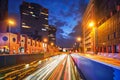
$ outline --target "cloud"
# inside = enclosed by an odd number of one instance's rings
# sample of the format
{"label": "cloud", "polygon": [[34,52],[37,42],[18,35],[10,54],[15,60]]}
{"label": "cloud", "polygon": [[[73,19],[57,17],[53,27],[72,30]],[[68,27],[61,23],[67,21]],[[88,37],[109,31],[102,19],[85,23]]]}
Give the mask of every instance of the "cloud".
{"label": "cloud", "polygon": [[66,25],[67,23],[61,20],[58,20],[53,24],[57,27],[61,27]]}
{"label": "cloud", "polygon": [[59,36],[59,38],[57,38],[57,45],[61,46],[59,47],[64,47],[68,48],[72,47],[74,43],[74,39],[68,38],[67,39],[62,36]]}
{"label": "cloud", "polygon": [[77,38],[75,37],[81,36],[81,22],[77,22],[79,23],[74,27],[73,32],[72,32],[68,35],[71,36],[73,38]]}

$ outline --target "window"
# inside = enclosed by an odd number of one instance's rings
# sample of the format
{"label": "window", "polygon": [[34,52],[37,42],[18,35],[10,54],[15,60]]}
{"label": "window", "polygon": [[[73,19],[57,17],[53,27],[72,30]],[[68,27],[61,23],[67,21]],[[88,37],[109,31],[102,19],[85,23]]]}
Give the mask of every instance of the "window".
{"label": "window", "polygon": [[30,15],[28,14],[23,12],[22,14],[25,15]]}
{"label": "window", "polygon": [[47,16],[48,16],[48,14],[43,12],[41,12],[39,13]]}
{"label": "window", "polygon": [[119,45],[116,45],[116,49],[115,47],[117,53],[119,53]]}
{"label": "window", "polygon": [[106,47],[104,47],[104,52],[106,52]]}
{"label": "window", "polygon": [[108,35],[108,41],[110,39],[110,35]]}
{"label": "window", "polygon": [[30,44],[30,42],[27,43]]}
{"label": "window", "polygon": [[7,41],[8,39],[9,38],[5,36],[1,39],[3,39],[3,41]]}
{"label": "window", "polygon": [[31,16],[36,17],[34,14]]}
{"label": "window", "polygon": [[114,38],[116,38],[116,32],[114,32]]}
{"label": "window", "polygon": [[111,53],[112,51],[111,46],[108,47],[108,52]]}
{"label": "window", "polygon": [[100,52],[102,52],[102,47],[100,47]]}
{"label": "window", "polygon": [[17,39],[13,38],[13,42],[17,41],[15,40]]}
{"label": "window", "polygon": [[44,31],[48,31],[46,29],[42,28],[41,30]]}
{"label": "window", "polygon": [[21,42],[24,42],[24,40],[21,40]]}

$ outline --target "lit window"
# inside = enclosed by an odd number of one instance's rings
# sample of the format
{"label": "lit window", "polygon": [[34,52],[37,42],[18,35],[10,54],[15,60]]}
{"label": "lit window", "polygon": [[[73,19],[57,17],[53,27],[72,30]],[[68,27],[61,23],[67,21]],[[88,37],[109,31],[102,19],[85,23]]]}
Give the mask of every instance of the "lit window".
{"label": "lit window", "polygon": [[21,26],[24,28],[32,28],[29,26]]}
{"label": "lit window", "polygon": [[42,31],[48,31],[46,29],[42,28]]}
{"label": "lit window", "polygon": [[46,24],[45,24],[42,25],[48,27],[50,26]]}
{"label": "lit window", "polygon": [[47,29],[49,29],[49,27],[44,27]]}
{"label": "lit window", "polygon": [[33,14],[33,12],[30,12],[30,14]]}
{"label": "lit window", "polygon": [[33,15],[31,16],[35,17],[37,16]]}
{"label": "lit window", "polygon": [[52,40],[55,40],[55,38],[52,38]]}
{"label": "lit window", "polygon": [[50,37],[54,37],[54,35],[52,34],[50,34]]}
{"label": "lit window", "polygon": [[48,18],[45,18],[45,20],[48,20]]}
{"label": "lit window", "polygon": [[22,14],[25,15],[30,15],[28,14],[23,12]]}
{"label": "lit window", "polygon": [[31,6],[28,6],[28,8],[31,8]]}
{"label": "lit window", "polygon": [[22,25],[25,25],[25,23],[22,23]]}
{"label": "lit window", "polygon": [[35,8],[31,6],[30,6],[27,7],[33,9]]}
{"label": "lit window", "polygon": [[49,15],[43,12],[39,12],[44,15]]}

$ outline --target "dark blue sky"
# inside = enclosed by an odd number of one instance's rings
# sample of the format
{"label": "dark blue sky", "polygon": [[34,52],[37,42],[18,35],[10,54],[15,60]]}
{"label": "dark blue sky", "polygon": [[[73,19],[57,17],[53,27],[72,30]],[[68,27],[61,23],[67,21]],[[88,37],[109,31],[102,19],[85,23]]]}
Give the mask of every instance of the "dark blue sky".
{"label": "dark blue sky", "polygon": [[[79,36],[80,36],[80,30],[79,32],[80,26],[77,24],[79,24],[82,17],[82,15],[85,9],[87,4],[88,4],[89,0],[26,0],[24,1],[37,3],[49,9],[49,24],[56,26],[57,30],[57,44],[58,44],[63,47],[64,45],[64,47],[68,47],[72,46],[74,42],[76,37]],[[9,0],[9,13],[16,16],[18,20],[19,23],[19,6],[22,2],[24,0]]]}

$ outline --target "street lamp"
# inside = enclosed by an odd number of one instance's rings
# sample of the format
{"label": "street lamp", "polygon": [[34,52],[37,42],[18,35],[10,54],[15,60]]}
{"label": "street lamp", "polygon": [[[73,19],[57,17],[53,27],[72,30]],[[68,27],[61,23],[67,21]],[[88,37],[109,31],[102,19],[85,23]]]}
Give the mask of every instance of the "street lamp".
{"label": "street lamp", "polygon": [[81,42],[82,38],[81,37],[77,37],[77,39],[76,39],[78,43],[78,50],[80,47],[80,51],[81,49],[80,45],[81,47]]}
{"label": "street lamp", "polygon": [[51,42],[50,45],[53,46],[54,44],[55,43]]}
{"label": "street lamp", "polygon": [[13,20],[9,19],[8,22],[9,24],[14,25],[15,23]]}
{"label": "street lamp", "polygon": [[9,38],[9,55],[10,53],[10,36],[11,28],[10,30],[11,26],[15,25],[15,21],[12,19],[8,19],[8,26]]}
{"label": "street lamp", "polygon": [[89,23],[89,27],[92,27],[94,30],[94,53],[97,54],[97,45],[98,41],[97,38],[98,40],[97,31],[97,27],[95,26],[95,22],[92,21]]}
{"label": "street lamp", "polygon": [[8,19],[8,24],[13,25],[15,25],[15,20],[13,19]]}
{"label": "street lamp", "polygon": [[89,24],[89,27],[94,27],[95,25],[95,24],[92,20]]}
{"label": "street lamp", "polygon": [[43,45],[44,49],[44,52],[48,51],[48,43],[47,45],[48,40],[49,39],[45,38],[43,40],[44,44],[43,42],[44,47]]}
{"label": "street lamp", "polygon": [[77,41],[80,42],[81,41],[81,37],[77,37]]}
{"label": "street lamp", "polygon": [[49,39],[45,38],[43,40],[45,43],[49,41],[47,40]]}

